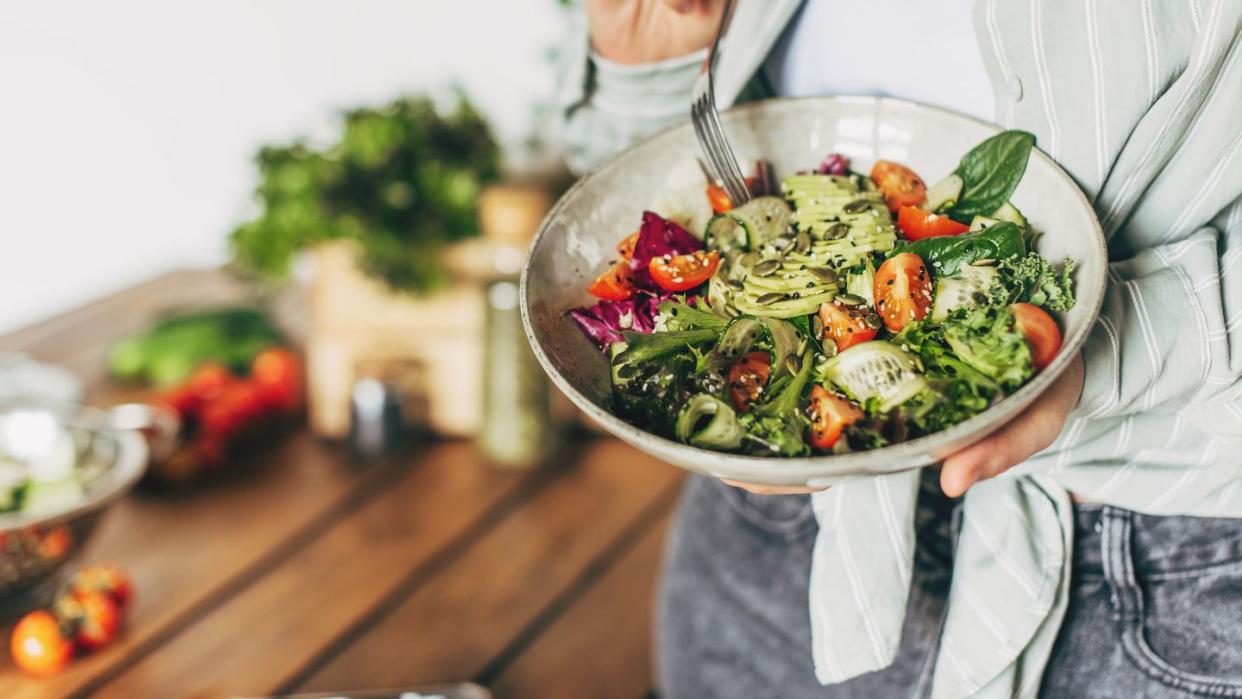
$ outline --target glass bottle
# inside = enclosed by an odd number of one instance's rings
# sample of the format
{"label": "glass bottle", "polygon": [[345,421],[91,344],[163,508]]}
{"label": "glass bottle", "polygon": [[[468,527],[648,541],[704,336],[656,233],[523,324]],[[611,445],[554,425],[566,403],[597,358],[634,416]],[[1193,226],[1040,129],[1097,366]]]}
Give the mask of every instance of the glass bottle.
{"label": "glass bottle", "polygon": [[486,311],[485,315],[482,418],[477,441],[487,459],[497,467],[514,469],[529,468],[541,463],[557,445],[559,435],[551,412],[549,384],[526,339],[519,308],[519,279],[530,241],[550,206],[550,196],[545,189],[534,186],[507,184],[488,187],[479,198],[479,215],[486,265],[482,265],[480,280],[485,288]]}

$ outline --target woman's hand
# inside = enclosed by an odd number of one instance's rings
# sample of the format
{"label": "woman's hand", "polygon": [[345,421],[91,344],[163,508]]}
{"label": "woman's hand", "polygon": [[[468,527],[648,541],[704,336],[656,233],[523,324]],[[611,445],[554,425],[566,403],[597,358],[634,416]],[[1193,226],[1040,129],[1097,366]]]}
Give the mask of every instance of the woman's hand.
{"label": "woman's hand", "polygon": [[[1083,360],[1080,355],[1075,358],[1062,376],[1034,403],[1008,424],[982,440],[946,458],[941,469],[941,488],[949,497],[960,497],[975,483],[997,476],[1049,446],[1058,436],[1069,414],[1077,404],[1081,394],[1084,376]],[[725,483],[754,493],[768,495],[813,493],[825,488],[768,486],[724,479]]]}
{"label": "woman's hand", "polygon": [[621,64],[637,64],[685,55],[707,47],[715,35],[723,5],[722,0],[586,0],[586,10],[592,46],[598,54],[607,59]]}
{"label": "woman's hand", "polygon": [[940,481],[942,490],[951,497],[960,497],[975,483],[997,476],[1051,445],[1059,434],[1069,414],[1077,404],[1083,387],[1084,369],[1082,357],[1078,355],[1058,380],[1034,403],[1008,424],[982,440],[946,458],[942,467]]}

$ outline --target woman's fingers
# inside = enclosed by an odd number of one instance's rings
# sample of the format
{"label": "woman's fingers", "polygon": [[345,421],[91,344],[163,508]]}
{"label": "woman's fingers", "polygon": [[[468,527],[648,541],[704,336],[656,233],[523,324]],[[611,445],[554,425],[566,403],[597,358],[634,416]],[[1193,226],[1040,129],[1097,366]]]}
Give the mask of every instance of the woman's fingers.
{"label": "woman's fingers", "polygon": [[941,488],[949,497],[959,497],[976,483],[998,475],[1049,446],[1057,438],[1067,417],[1077,403],[1082,389],[1084,369],[1081,358],[1076,358],[1061,377],[1040,398],[1010,423],[982,440],[952,455],[945,460],[941,472]]}
{"label": "woman's fingers", "polygon": [[752,493],[763,495],[774,495],[807,494],[826,490],[826,487],[822,488],[815,488],[803,486],[774,486],[750,483],[729,479],[720,479],[725,483],[732,486],[737,487]]}

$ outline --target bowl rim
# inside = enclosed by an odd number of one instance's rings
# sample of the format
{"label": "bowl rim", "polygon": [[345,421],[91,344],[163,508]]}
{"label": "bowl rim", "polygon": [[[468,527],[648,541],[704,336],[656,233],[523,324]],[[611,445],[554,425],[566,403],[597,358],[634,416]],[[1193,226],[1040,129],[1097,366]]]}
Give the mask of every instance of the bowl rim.
{"label": "bowl rim", "polygon": [[[948,456],[950,445],[974,443],[1014,418],[1060,377],[1084,345],[1102,307],[1108,263],[1106,240],[1098,216],[1078,184],[1052,157],[1036,146],[1031,156],[1042,161],[1076,195],[1076,202],[1088,215],[1102,272],[1095,278],[1084,280],[1080,263],[1075,273],[1076,303],[1090,303],[1087,321],[1063,339],[1063,345],[1052,363],[1012,394],[974,416],[950,428],[885,447],[842,454],[799,457],[749,455],[703,449],[638,428],[583,395],[563,376],[541,347],[530,314],[529,279],[534,252],[544,240],[552,224],[580,189],[617,169],[630,152],[691,125],[688,120],[667,127],[613,155],[576,181],[548,212],[532,240],[519,283],[519,304],[524,330],[535,357],[556,386],[582,411],[609,433],[690,471],[772,485],[829,483],[853,476],[872,476],[920,468]],[[757,112],[801,105],[865,104],[880,110],[886,105],[932,111],[980,126],[993,134],[1006,130],[995,123],[940,106],[891,97],[847,95],[778,97],[737,105],[721,113],[726,122]],[[677,452],[687,455],[688,459],[675,459]]]}
{"label": "bowl rim", "polygon": [[65,509],[47,513],[35,513],[17,512],[0,514],[0,534],[35,526],[50,526],[76,519],[110,505],[125,495],[140,479],[146,469],[148,452],[146,441],[138,431],[112,428],[107,410],[75,404],[56,404],[43,401],[19,401],[3,402],[4,409],[26,408],[65,412],[64,424],[86,429],[99,434],[106,434],[116,443],[117,457],[110,466],[103,482],[92,492],[88,492],[82,499]]}

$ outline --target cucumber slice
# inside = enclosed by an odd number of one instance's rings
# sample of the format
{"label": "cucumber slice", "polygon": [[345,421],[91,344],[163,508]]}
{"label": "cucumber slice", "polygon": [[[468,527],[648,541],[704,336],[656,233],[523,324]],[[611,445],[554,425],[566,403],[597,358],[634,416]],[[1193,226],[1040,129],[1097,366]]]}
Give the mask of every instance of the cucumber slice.
{"label": "cucumber slice", "polygon": [[972,220],[970,227],[970,232],[976,232],[984,229],[1001,222],[1000,220],[990,217],[976,215]]}
{"label": "cucumber slice", "polygon": [[738,448],[745,436],[745,430],[740,424],[733,409],[722,400],[709,394],[698,394],[689,399],[679,413],[675,428],[675,434],[679,440],[701,448],[730,450]]}
{"label": "cucumber slice", "polygon": [[927,192],[927,199],[922,208],[927,211],[938,212],[946,210],[954,205],[960,196],[964,183],[962,178],[956,174],[951,174],[931,186]]}
{"label": "cucumber slice", "polygon": [[936,280],[933,305],[930,317],[933,323],[943,322],[952,310],[977,304],[976,295],[981,294],[988,297],[999,273],[995,266],[981,266],[971,264],[962,266],[958,278],[944,277]]}
{"label": "cucumber slice", "polygon": [[745,250],[748,244],[749,236],[746,220],[738,217],[731,212],[725,212],[714,216],[707,224],[704,241],[707,250],[716,250],[727,253],[736,250]]}
{"label": "cucumber slice", "polygon": [[732,321],[724,333],[716,349],[719,354],[730,359],[738,357],[747,352],[764,331],[765,327],[759,319],[751,317],[743,317]]}
{"label": "cucumber slice", "polygon": [[861,403],[876,398],[880,412],[886,412],[900,405],[926,387],[925,379],[915,368],[914,358],[910,354],[887,342],[871,340],[849,348],[829,360],[823,369],[826,377],[853,399]]}
{"label": "cucumber slice", "polygon": [[846,286],[846,292],[866,299],[868,306],[875,306],[874,289],[875,268],[870,257],[866,257],[863,262],[865,268],[860,272],[853,272],[849,273]]}
{"label": "cucumber slice", "polygon": [[772,352],[773,360],[772,372],[776,377],[783,373],[790,373],[786,366],[786,357],[797,357],[800,353],[801,336],[797,329],[791,323],[784,320],[772,318],[759,318],[763,324],[772,340],[773,348]]}
{"label": "cucumber slice", "polygon": [[1007,202],[990,215],[993,218],[1002,221],[1007,221],[1012,222],[1020,226],[1025,227],[1028,225],[1027,220],[1012,202]]}

